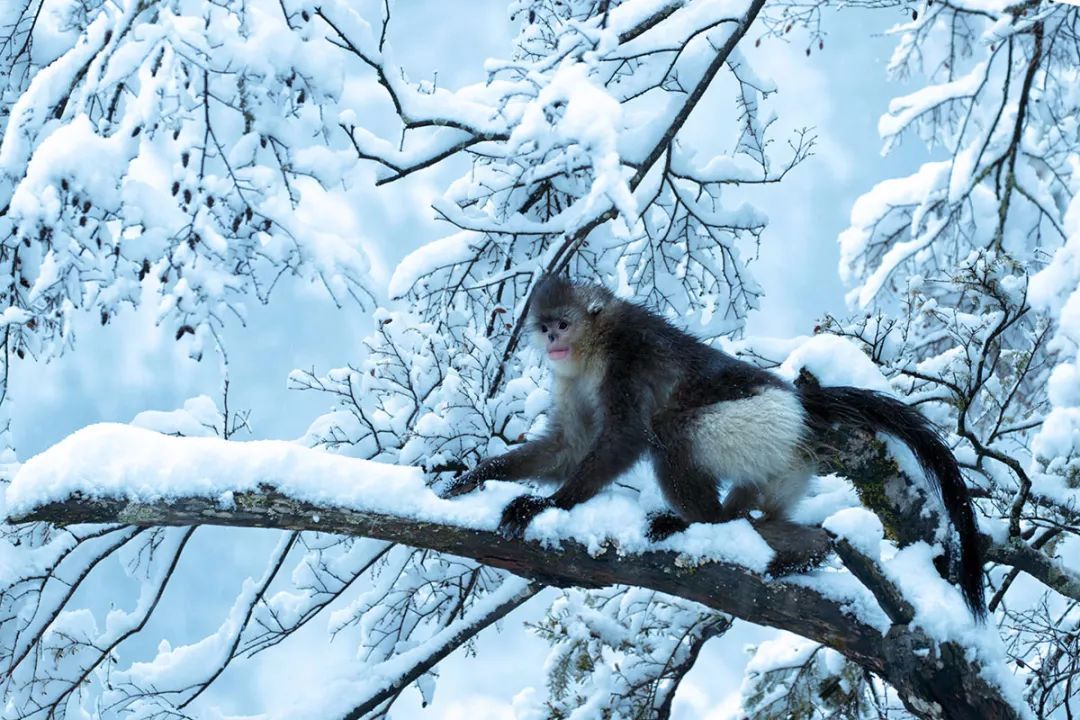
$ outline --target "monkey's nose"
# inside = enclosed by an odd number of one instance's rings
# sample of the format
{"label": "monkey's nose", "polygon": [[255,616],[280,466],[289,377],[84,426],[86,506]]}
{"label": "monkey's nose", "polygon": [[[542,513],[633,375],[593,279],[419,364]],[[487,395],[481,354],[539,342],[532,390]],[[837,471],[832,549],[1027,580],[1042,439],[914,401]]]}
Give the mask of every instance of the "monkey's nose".
{"label": "monkey's nose", "polygon": [[548,338],[550,342],[554,342],[558,336],[554,333],[548,333]]}

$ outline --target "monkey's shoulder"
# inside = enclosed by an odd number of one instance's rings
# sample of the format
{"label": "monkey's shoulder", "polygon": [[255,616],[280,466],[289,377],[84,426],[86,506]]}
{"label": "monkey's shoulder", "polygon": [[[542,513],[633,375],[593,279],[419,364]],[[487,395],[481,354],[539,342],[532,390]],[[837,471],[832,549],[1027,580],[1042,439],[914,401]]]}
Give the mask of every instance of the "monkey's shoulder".
{"label": "monkey's shoulder", "polygon": [[597,327],[597,339],[603,347],[603,355],[608,358],[609,363],[633,367],[654,366],[661,362],[669,362],[689,352],[691,356],[697,354],[701,348],[707,348],[696,338],[675,326],[651,310],[633,303],[622,301],[608,309],[599,320]]}

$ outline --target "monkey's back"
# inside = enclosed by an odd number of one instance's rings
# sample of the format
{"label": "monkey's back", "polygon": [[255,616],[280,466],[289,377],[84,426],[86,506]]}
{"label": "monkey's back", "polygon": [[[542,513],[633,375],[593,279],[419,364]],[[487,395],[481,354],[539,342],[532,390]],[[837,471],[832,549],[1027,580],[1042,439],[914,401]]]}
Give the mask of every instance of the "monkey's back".
{"label": "monkey's back", "polygon": [[677,412],[722,402],[751,398],[769,387],[791,391],[789,385],[767,371],[740,360],[706,344],[649,309],[633,303],[622,301],[609,308],[599,333],[604,346],[602,355],[607,357],[606,377],[631,393],[647,395],[657,412]]}

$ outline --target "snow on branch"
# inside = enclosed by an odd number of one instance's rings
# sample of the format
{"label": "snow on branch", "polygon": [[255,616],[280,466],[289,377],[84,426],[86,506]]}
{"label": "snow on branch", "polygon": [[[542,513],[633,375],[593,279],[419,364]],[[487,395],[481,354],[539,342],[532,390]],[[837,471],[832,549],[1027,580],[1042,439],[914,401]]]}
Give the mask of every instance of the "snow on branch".
{"label": "snow on branch", "polygon": [[[427,488],[419,470],[330,455],[283,442],[232,442],[209,438],[176,438],[122,425],[97,425],[83,430],[23,465],[4,497],[5,512],[12,522],[48,521],[55,524],[118,523],[140,526],[191,526],[203,524],[316,531],[376,538],[463,556],[547,584],[588,587],[618,584],[645,587],[696,602],[755,623],[782,628],[827,645],[891,683],[911,709],[952,708],[955,717],[1019,718],[1004,676],[971,633],[937,638],[907,622],[914,613],[880,572],[867,569],[876,561],[846,541],[840,543],[844,560],[859,564],[858,577],[892,594],[893,606],[903,608],[891,624],[866,587],[836,582],[831,569],[778,581],[765,570],[772,553],[747,522],[698,527],[654,546],[643,539],[645,517],[639,507],[618,496],[571,513],[552,511],[537,519],[524,541],[506,541],[494,533],[499,508],[522,488],[496,483],[484,492],[454,501],[442,500]],[[534,592],[524,583],[493,599],[496,617],[509,612]],[[784,536],[767,536],[778,553],[786,552]],[[447,648],[460,627],[448,626]],[[375,697],[391,697],[394,689],[389,685]],[[414,665],[413,674],[423,673],[427,665]],[[849,462],[840,452],[836,463]]]}
{"label": "snow on branch", "polygon": [[[765,4],[762,0],[734,3],[709,1],[694,3],[627,2],[608,9],[530,9],[512,58],[488,61],[488,82],[454,90],[400,81],[401,71],[375,41],[378,30],[360,22],[345,4],[326,4],[319,10],[329,38],[373,69],[400,124],[393,137],[380,137],[345,112],[341,123],[359,158],[379,165],[380,182],[389,182],[459,154],[472,160],[472,169],[435,202],[436,215],[457,230],[451,238],[419,248],[396,268],[390,294],[417,302],[423,320],[453,326],[440,309],[451,306],[470,312],[474,323],[488,327],[484,337],[503,346],[502,363],[508,362],[520,344],[523,322],[522,303],[538,265],[591,277],[620,276],[647,301],[675,317],[696,318],[696,330],[708,338],[737,332],[762,293],[739,249],[759,238],[767,221],[764,214],[745,204],[729,207],[722,185],[776,182],[813,152],[813,136],[796,132],[790,159],[778,159],[765,152],[771,120],[758,117],[760,101],[776,88],[755,76],[736,48]],[[739,85],[735,100],[739,129],[734,151],[679,144],[679,137],[703,96],[726,67]],[[501,371],[489,381],[492,393],[499,391],[505,378]],[[493,308],[508,313],[505,323],[488,319]],[[489,108],[485,116],[476,115],[477,104]]]}

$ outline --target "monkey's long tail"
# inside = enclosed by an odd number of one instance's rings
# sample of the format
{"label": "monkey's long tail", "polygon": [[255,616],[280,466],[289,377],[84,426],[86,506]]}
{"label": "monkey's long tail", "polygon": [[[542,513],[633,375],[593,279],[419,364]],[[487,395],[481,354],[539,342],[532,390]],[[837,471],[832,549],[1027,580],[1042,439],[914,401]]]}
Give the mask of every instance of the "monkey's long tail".
{"label": "monkey's long tail", "polygon": [[930,422],[920,412],[903,402],[884,394],[854,387],[823,387],[812,382],[798,385],[798,393],[813,425],[823,427],[838,423],[884,433],[896,437],[908,446],[942,497],[949,518],[959,535],[960,547],[960,586],[966,603],[974,616],[981,621],[987,614],[983,592],[983,560],[975,516],[970,495],[953,454]]}

